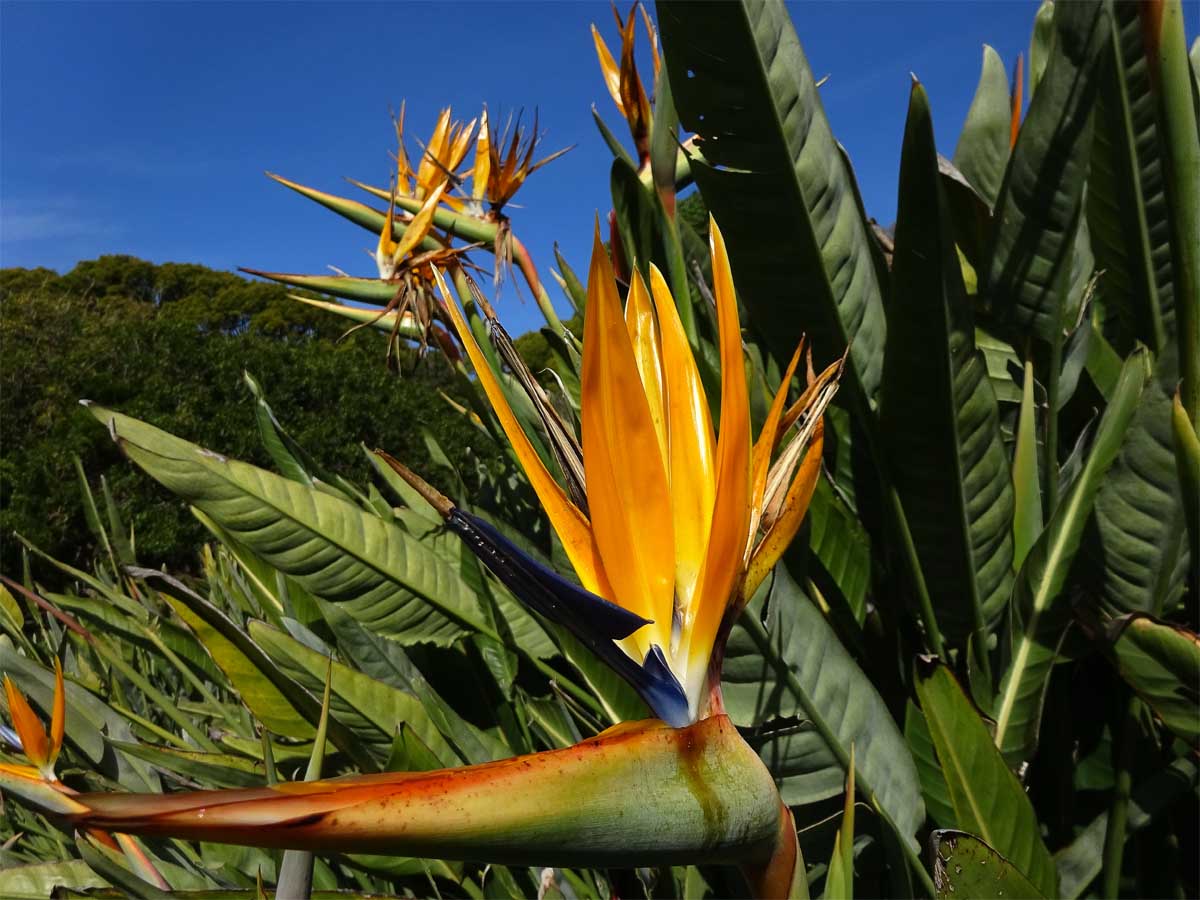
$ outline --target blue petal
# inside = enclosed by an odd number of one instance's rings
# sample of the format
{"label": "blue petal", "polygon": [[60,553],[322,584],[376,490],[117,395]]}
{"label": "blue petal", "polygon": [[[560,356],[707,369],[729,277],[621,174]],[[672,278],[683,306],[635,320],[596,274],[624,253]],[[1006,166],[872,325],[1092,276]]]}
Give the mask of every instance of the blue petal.
{"label": "blue petal", "polygon": [[660,718],[675,728],[690,724],[686,695],[668,666],[660,648],[655,645],[641,665],[631,658],[613,642],[627,637],[649,621],[580,587],[532,558],[488,523],[455,507],[447,516],[446,524],[519,600],[547,618],[567,628],[634,688]]}

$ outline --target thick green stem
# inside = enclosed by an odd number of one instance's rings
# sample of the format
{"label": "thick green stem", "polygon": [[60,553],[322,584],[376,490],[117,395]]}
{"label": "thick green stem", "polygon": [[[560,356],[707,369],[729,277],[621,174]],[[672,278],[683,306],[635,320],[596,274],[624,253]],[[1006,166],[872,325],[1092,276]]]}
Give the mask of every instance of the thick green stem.
{"label": "thick green stem", "polygon": [[565,340],[569,340],[566,330],[554,309],[548,294],[540,279],[539,275],[527,248],[515,235],[510,233],[510,237],[513,259],[522,273],[548,326],[558,335]]}
{"label": "thick green stem", "polygon": [[1129,696],[1119,726],[1120,732],[1117,745],[1114,750],[1114,765],[1116,781],[1110,805],[1103,850],[1103,876],[1101,896],[1107,900],[1116,900],[1118,896],[1127,828],[1132,779],[1131,765],[1136,735],[1136,724],[1137,698]]}

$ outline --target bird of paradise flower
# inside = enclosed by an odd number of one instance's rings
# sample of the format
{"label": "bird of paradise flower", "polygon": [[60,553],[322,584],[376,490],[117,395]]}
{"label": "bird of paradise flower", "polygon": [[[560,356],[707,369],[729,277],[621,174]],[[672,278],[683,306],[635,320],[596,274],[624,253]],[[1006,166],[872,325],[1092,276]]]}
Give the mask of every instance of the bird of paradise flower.
{"label": "bird of paradise flower", "polygon": [[147,834],[285,848],[386,853],[542,865],[654,865],[702,861],[739,863],[757,896],[793,895],[805,883],[793,823],[766,768],[724,715],[720,689],[721,660],[729,629],[796,533],[817,483],[823,438],[822,413],[837,389],[840,362],[809,378],[801,397],[788,406],[788,391],[802,354],[797,347],[756,440],[752,442],[748,394],[733,278],[721,230],[710,221],[712,263],[721,366],[720,424],[714,436],[708,403],[670,291],[652,266],[648,285],[635,273],[624,307],[597,227],[588,282],[582,381],[582,441],[561,435],[559,451],[574,459],[572,492],[559,485],[533,448],[440,272],[434,272],[440,297],[499,420],[575,570],[579,585],[532,559],[486,522],[459,508],[397,461],[387,458],[445,518],[447,524],[517,596],[540,613],[568,627],[638,691],[660,719],[619,725],[573,747],[464,768],[357,776],[248,789],[154,794],[76,793],[54,778],[53,763],[63,730],[61,673],[57,687],[50,739],[15,686],[7,685],[12,716],[34,767],[0,765],[0,787],[92,834]]}

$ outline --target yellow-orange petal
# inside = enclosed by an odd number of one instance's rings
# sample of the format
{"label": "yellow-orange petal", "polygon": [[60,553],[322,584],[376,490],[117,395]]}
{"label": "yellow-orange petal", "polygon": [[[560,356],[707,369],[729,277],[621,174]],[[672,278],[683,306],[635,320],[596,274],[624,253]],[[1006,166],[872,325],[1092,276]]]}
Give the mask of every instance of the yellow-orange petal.
{"label": "yellow-orange petal", "polygon": [[433,133],[422,155],[417,171],[417,188],[421,200],[435,186],[444,180],[445,176],[440,167],[434,160],[440,161],[444,157],[451,124],[451,109],[447,107],[441,111]]}
{"label": "yellow-orange petal", "polygon": [[640,9],[650,46],[652,55],[655,80],[657,82],[661,67],[661,60],[658,39],[657,30],[644,3],[640,5]]}
{"label": "yellow-orange petal", "polygon": [[582,442],[588,504],[594,536],[618,604],[654,622],[632,636],[643,653],[654,643],[669,649],[674,594],[674,549],[669,492],[657,436],[624,319],[611,265],[596,222],[588,284],[581,382]]}
{"label": "yellow-orange petal", "polygon": [[392,253],[392,259],[394,263],[398,263],[425,238],[429,231],[434,214],[445,190],[446,185],[444,181],[431,193],[417,213],[407,225],[405,231]]}
{"label": "yellow-orange petal", "polygon": [[591,25],[591,30],[597,54],[606,86],[614,102],[623,115],[625,114],[621,93],[621,73],[606,44],[595,25]]}
{"label": "yellow-orange petal", "polygon": [[824,418],[817,422],[810,442],[795,478],[789,488],[780,514],[751,556],[742,588],[742,597],[749,599],[785,551],[797,532],[808,509],[820,472],[823,447]]}
{"label": "yellow-orange petal", "polygon": [[686,607],[693,594],[706,551],[715,495],[715,453],[713,431],[708,403],[695,361],[669,288],[661,272],[653,264],[650,269],[650,286],[659,326],[668,440],[668,479],[672,503],[676,569],[676,595]]}
{"label": "yellow-orange petal", "polygon": [[402,100],[399,115],[394,121],[398,147],[396,156],[397,168],[397,190],[403,194],[409,194],[411,190],[411,181],[413,173],[408,157],[404,142],[404,130],[405,104]]}
{"label": "yellow-orange petal", "polygon": [[588,520],[549,473],[513,413],[494,373],[475,340],[455,297],[451,294],[440,272],[434,268],[435,278],[444,303],[459,338],[465,348],[486,395],[552,525],[562,542],[564,549],[584,588],[606,599],[615,600],[605,574]]}
{"label": "yellow-orange petal", "polygon": [[752,463],[751,521],[748,531],[748,539],[745,553],[749,553],[761,514],[771,457],[777,444],[780,433],[779,425],[784,411],[788,390],[805,345],[803,341],[798,345],[784,374],[758,438],[754,445]]}
{"label": "yellow-orange petal", "polygon": [[20,738],[25,755],[36,768],[44,769],[49,761],[49,743],[45,728],[19,688],[18,688],[6,674],[4,681],[10,715],[14,729]]}
{"label": "yellow-orange petal", "polygon": [[377,248],[377,258],[382,268],[382,259],[387,258],[392,258],[398,244],[393,240],[395,215],[395,195],[393,191],[389,205],[388,212],[384,222]]}
{"label": "yellow-orange petal", "polygon": [[473,139],[477,120],[473,118],[469,123],[456,132],[453,139],[449,141],[446,158],[438,158],[445,169],[452,173],[458,169],[465,157]]}
{"label": "yellow-orange petal", "polygon": [[620,67],[620,89],[622,101],[622,108],[636,140],[643,138],[649,131],[652,115],[648,99],[636,67],[634,52],[636,19],[631,12],[622,29],[622,55]]}
{"label": "yellow-orange petal", "polygon": [[721,620],[743,574],[744,554],[750,518],[750,414],[736,296],[725,242],[716,221],[710,217],[710,241],[714,287],[718,319],[722,390],[716,466],[716,492],[709,539],[697,592],[688,616],[691,625],[688,640],[689,697],[693,697],[698,685],[697,679],[703,678]]}
{"label": "yellow-orange petal", "polygon": [[490,135],[487,111],[485,107],[481,115],[480,126],[476,143],[476,149],[472,175],[473,199],[480,201],[487,197],[491,165]]}
{"label": "yellow-orange petal", "polygon": [[659,439],[659,447],[664,466],[668,465],[662,362],[659,329],[649,293],[640,272],[635,270],[625,308],[625,321],[634,352],[636,362],[654,426]]}
{"label": "yellow-orange petal", "polygon": [[53,765],[57,758],[61,749],[65,733],[66,704],[65,687],[61,662],[56,656],[55,661],[55,690],[53,700],[50,734],[49,765]]}

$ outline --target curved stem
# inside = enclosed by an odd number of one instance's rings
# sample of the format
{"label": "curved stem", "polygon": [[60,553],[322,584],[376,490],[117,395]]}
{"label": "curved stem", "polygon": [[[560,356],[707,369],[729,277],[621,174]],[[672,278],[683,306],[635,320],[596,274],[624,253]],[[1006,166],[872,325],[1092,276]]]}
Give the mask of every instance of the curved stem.
{"label": "curved stem", "polygon": [[529,251],[516,235],[510,232],[509,238],[511,243],[512,256],[525,279],[546,322],[556,334],[566,339],[567,332],[553,307],[548,294],[542,283]]}

